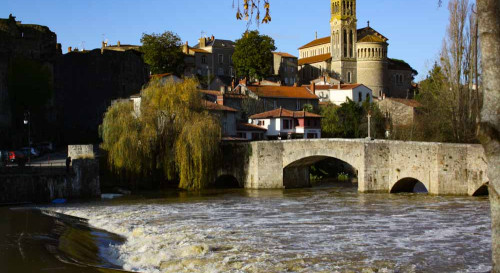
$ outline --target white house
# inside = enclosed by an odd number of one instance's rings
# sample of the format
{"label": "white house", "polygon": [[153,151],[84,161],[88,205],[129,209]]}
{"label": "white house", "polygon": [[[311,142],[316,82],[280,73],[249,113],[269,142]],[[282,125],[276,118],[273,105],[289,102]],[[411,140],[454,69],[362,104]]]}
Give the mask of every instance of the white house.
{"label": "white house", "polygon": [[280,139],[301,138],[306,139],[321,138],[321,116],[316,114],[304,111],[291,111],[283,108],[279,108],[274,110],[261,113],[250,116],[249,123],[266,129],[266,139]]}
{"label": "white house", "polygon": [[316,86],[316,95],[320,98],[320,102],[328,102],[332,103],[336,105],[340,105],[348,101],[348,99],[358,103],[361,103],[367,100],[373,102],[372,90],[364,85],[360,84],[339,84],[337,85],[323,85]]}

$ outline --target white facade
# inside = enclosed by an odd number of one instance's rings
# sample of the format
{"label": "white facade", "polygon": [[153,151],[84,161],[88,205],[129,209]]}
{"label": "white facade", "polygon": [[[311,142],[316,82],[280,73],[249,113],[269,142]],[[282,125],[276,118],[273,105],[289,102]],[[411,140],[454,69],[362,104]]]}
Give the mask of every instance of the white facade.
{"label": "white facade", "polygon": [[321,102],[328,102],[332,103],[336,105],[340,105],[348,101],[348,99],[358,103],[361,103],[369,99],[370,102],[373,102],[373,97],[371,89],[363,85],[358,85],[358,86],[350,88],[343,86],[339,89],[338,86],[333,86],[329,89],[325,90],[316,90],[316,93],[319,97]]}
{"label": "white facade", "polygon": [[[283,117],[281,118],[255,119],[249,119],[249,123],[255,125],[265,128],[268,131],[264,133],[266,137],[278,137],[283,135],[302,134],[304,139],[311,138],[321,138],[321,129],[317,128],[306,128],[296,124],[294,118],[289,118]],[[314,137],[311,136],[314,135]]]}

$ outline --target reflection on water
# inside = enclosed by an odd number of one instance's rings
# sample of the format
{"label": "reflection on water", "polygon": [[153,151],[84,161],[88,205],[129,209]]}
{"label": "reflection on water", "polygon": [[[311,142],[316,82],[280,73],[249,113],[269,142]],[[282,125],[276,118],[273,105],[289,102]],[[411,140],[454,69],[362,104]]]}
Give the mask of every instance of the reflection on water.
{"label": "reflection on water", "polygon": [[0,216],[2,220],[0,224],[0,272],[16,273],[37,272],[51,272],[72,273],[76,272],[87,273],[102,272],[100,273],[122,272],[119,268],[110,262],[99,249],[104,245],[123,243],[123,239],[107,232],[90,228],[81,220],[59,215],[52,217],[42,214],[40,210],[17,208],[12,209],[0,208]]}
{"label": "reflection on water", "polygon": [[209,191],[202,193],[155,193],[151,195],[127,197],[104,202],[69,205],[48,209],[89,220],[90,225],[122,236],[127,239],[124,243],[105,242],[100,244],[100,251],[107,259],[127,270],[145,272],[365,272],[486,272],[491,269],[490,253],[491,249],[489,203],[487,198],[451,197],[440,197],[417,194],[358,194],[355,189],[337,188],[313,188],[315,189],[258,191],[244,190]]}

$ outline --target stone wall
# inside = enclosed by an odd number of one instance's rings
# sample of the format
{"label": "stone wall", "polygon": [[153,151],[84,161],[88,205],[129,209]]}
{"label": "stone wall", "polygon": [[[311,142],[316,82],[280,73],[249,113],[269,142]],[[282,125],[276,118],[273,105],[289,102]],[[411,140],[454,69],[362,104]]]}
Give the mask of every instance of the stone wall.
{"label": "stone wall", "polygon": [[[225,174],[233,174],[245,188],[258,189],[266,189],[305,186],[309,185],[308,167],[317,162],[326,158],[335,158],[346,162],[356,170],[358,178],[358,191],[363,192],[390,192],[399,182],[409,180],[417,180],[423,183],[430,194],[445,195],[473,195],[476,191],[487,183],[486,171],[487,167],[482,146],[478,145],[411,142],[376,140],[376,141],[336,139],[318,139],[310,140],[268,141],[238,144],[238,149],[251,151],[239,165],[225,165],[222,169]],[[225,151],[224,161],[230,162],[235,155],[231,152],[233,148],[229,147]]]}
{"label": "stone wall", "polygon": [[68,172],[65,168],[9,168],[9,172],[0,172],[0,204],[4,203],[45,203],[60,198],[70,199],[95,198],[100,196],[99,163],[95,160],[74,160],[72,169]]}
{"label": "stone wall", "polygon": [[36,61],[44,65],[50,69],[52,73],[55,62],[61,53],[60,46],[57,42],[57,35],[47,27],[33,24],[22,24],[13,17],[7,19],[0,19],[0,129],[4,129],[9,126],[11,122],[10,103],[8,96],[8,85],[7,81],[9,64],[16,58],[23,58]]}
{"label": "stone wall", "polygon": [[79,159],[83,158],[84,159],[94,158],[94,146],[92,145],[68,145],[68,155],[72,160]]}
{"label": "stone wall", "polygon": [[381,101],[376,101],[382,113],[388,115],[391,121],[393,126],[408,126],[414,124],[415,112],[415,108],[393,100],[389,99],[385,99]]}
{"label": "stone wall", "polygon": [[63,55],[56,66],[56,98],[61,126],[60,131],[64,132],[63,138],[66,143],[98,143],[98,127],[102,123],[103,117],[112,100],[129,97],[140,92],[143,86],[147,82],[149,74],[147,66],[144,62],[140,53],[134,50],[130,50],[123,52],[117,51],[96,49],[91,51],[81,52],[73,52]]}

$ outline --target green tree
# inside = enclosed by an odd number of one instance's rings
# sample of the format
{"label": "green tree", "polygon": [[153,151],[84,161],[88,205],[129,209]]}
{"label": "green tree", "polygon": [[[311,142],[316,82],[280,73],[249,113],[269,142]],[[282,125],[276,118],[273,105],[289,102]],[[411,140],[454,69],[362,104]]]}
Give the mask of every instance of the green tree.
{"label": "green tree", "polygon": [[154,34],[156,33],[149,34],[143,33],[141,40],[142,45],[141,50],[144,54],[144,60],[150,67],[152,73],[154,74],[173,73],[177,75],[182,75],[184,67],[184,63],[180,37],[176,34],[170,31],[167,31],[162,34]]}
{"label": "green tree", "polygon": [[270,74],[272,68],[273,58],[272,52],[276,49],[274,40],[270,37],[266,35],[260,35],[258,31],[250,31],[244,33],[241,38],[236,41],[235,50],[233,57],[233,62],[238,76],[256,79],[261,79]]}
{"label": "green tree", "polygon": [[321,115],[323,116],[322,125],[322,133],[324,137],[345,138],[361,138],[367,136],[368,126],[368,121],[367,116],[370,111],[371,117],[371,127],[372,137],[377,138],[381,138],[384,136],[385,126],[385,118],[379,109],[376,104],[366,101],[361,105],[351,100],[349,100],[340,106],[336,106],[332,104],[321,107]]}
{"label": "green tree", "polygon": [[112,105],[105,115],[101,130],[103,142],[101,147],[108,152],[108,161],[115,170],[150,176],[157,173],[161,173],[163,179],[178,182],[181,189],[197,190],[206,187],[214,177],[213,171],[219,154],[219,145],[221,137],[221,130],[219,121],[202,107],[201,93],[197,90],[198,82],[192,79],[188,79],[181,83],[153,81],[141,93],[142,98],[140,116],[134,113],[132,104],[128,101],[119,102]]}

